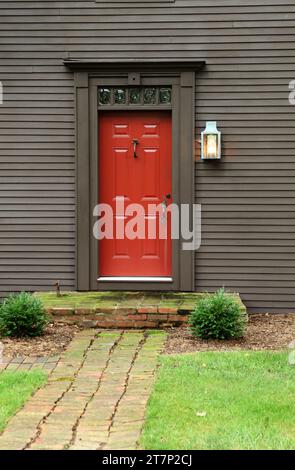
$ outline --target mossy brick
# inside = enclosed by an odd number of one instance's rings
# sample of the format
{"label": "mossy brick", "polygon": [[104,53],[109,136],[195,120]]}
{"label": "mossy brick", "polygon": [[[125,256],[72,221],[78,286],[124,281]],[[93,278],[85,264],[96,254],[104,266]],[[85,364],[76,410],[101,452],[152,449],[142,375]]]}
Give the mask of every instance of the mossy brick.
{"label": "mossy brick", "polygon": [[185,311],[185,310],[190,312],[194,310],[195,310],[197,303],[195,302],[184,302],[179,306],[179,310],[181,310]]}
{"label": "mossy brick", "polygon": [[55,363],[59,361],[60,357],[60,355],[56,355],[52,356],[49,356],[45,358],[39,357],[37,358],[37,362],[42,362],[42,359],[45,359],[47,363],[53,363],[51,362]]}
{"label": "mossy brick", "polygon": [[124,307],[118,306],[114,313],[117,317],[117,315],[121,316],[120,315],[126,316],[130,315],[135,314],[137,313],[137,309],[135,307],[133,308],[128,307]]}
{"label": "mossy brick", "polygon": [[188,319],[184,316],[177,314],[169,314],[168,317],[168,321],[170,322],[185,323],[187,320]]}
{"label": "mossy brick", "polygon": [[91,339],[95,337],[95,333],[90,328],[89,330],[85,329],[84,330],[79,332],[75,337],[74,339],[76,339],[78,336],[79,340],[81,338],[86,339],[91,338]]}
{"label": "mossy brick", "polygon": [[136,290],[138,291],[123,291],[124,299],[127,299],[138,298],[142,297],[143,294],[142,291]]}
{"label": "mossy brick", "polygon": [[85,432],[85,434],[88,430],[91,432],[95,432],[98,434],[105,434],[106,431],[108,431],[110,424],[110,419],[104,420],[99,419],[97,418],[93,420],[88,420],[87,416],[88,410],[86,410],[86,417],[84,416],[80,419],[78,430],[80,434]]}
{"label": "mossy brick", "polygon": [[146,294],[142,300],[141,299],[140,306],[152,306],[150,307],[157,306],[161,301],[161,295],[150,295]]}
{"label": "mossy brick", "polygon": [[164,313],[159,313],[161,314],[148,314],[147,316],[147,320],[150,321],[155,321],[160,322],[167,321],[168,315]]}
{"label": "mossy brick", "polygon": [[54,451],[63,450],[64,448],[59,445],[55,444],[47,444],[49,445],[41,444],[34,444],[34,445],[33,449],[37,451]]}
{"label": "mossy brick", "polygon": [[55,316],[70,316],[74,314],[74,312],[73,308],[68,308],[64,307],[60,308],[56,307],[52,309],[51,308],[51,313]]}
{"label": "mossy brick", "polygon": [[143,333],[141,332],[136,333],[134,332],[125,332],[123,336],[119,345],[120,346],[128,344],[135,344],[143,338]]}
{"label": "mossy brick", "polygon": [[146,321],[147,319],[147,315],[145,314],[141,314],[137,313],[137,314],[128,315],[128,317],[127,318],[134,321]]}
{"label": "mossy brick", "polygon": [[143,297],[143,294],[138,294],[140,295],[136,296],[124,299],[125,300],[120,301],[120,306],[125,307],[137,308],[138,305],[140,305]]}
{"label": "mossy brick", "polygon": [[179,298],[182,299],[186,294],[182,292],[174,292],[169,291],[165,292],[162,292],[161,294],[161,298],[164,299],[174,299],[178,300]]}
{"label": "mossy brick", "polygon": [[160,309],[175,309],[177,311],[179,309],[180,305],[180,303],[174,302],[161,302],[158,307],[158,311],[160,311]]}
{"label": "mossy brick", "polygon": [[78,445],[82,443],[89,444],[96,444],[96,447],[98,447],[100,442],[101,442],[105,441],[108,437],[108,432],[106,431],[96,431],[95,428],[86,428],[83,432],[83,434],[81,430],[79,431],[76,437],[76,444],[74,445]]}
{"label": "mossy brick", "polygon": [[178,312],[178,311],[177,307],[171,307],[171,306],[169,307],[163,306],[158,308],[158,313],[161,314],[177,314]]}
{"label": "mossy brick", "polygon": [[113,431],[113,433],[120,432],[129,432],[127,431],[134,432],[138,432],[140,422],[143,426],[144,422],[144,420],[130,421],[119,421],[115,420],[112,427]]}
{"label": "mossy brick", "polygon": [[134,327],[137,328],[157,328],[159,326],[159,322],[157,321],[152,321],[146,320],[148,321],[135,321],[134,323]]}
{"label": "mossy brick", "polygon": [[107,329],[115,329],[117,326],[114,320],[112,320],[98,319],[96,322],[96,328]]}
{"label": "mossy brick", "polygon": [[183,300],[180,298],[166,297],[161,299],[160,306],[162,305],[173,306],[179,306],[182,302],[183,304]]}
{"label": "mossy brick", "polygon": [[[23,364],[16,364],[18,363],[12,364],[14,363],[9,363],[7,364],[5,369],[11,371],[19,369],[22,365]],[[28,369],[28,365],[25,364],[22,369],[23,370],[25,369],[26,370]]]}
{"label": "mossy brick", "polygon": [[155,306],[138,307],[137,312],[140,314],[151,314],[156,313],[158,312],[158,308],[156,304]]}
{"label": "mossy brick", "polygon": [[115,337],[119,337],[122,332],[118,331],[102,331],[98,334],[97,338],[104,338],[109,339]]}
{"label": "mossy brick", "polygon": [[113,322],[109,322],[113,327],[117,327],[125,329],[126,328],[131,328],[135,326],[133,321],[127,319],[123,321],[121,320],[117,320],[119,321],[114,320]]}
{"label": "mossy brick", "polygon": [[97,321],[89,319],[84,319],[79,321],[79,326],[89,328],[96,328],[97,326]]}
{"label": "mossy brick", "polygon": [[77,315],[90,315],[95,313],[95,308],[89,308],[77,307],[74,312],[76,316]]}
{"label": "mossy brick", "polygon": [[153,341],[157,339],[160,340],[161,338],[165,338],[167,337],[167,333],[162,331],[163,330],[154,331],[156,330],[148,330],[145,332],[149,335],[148,336],[147,340],[150,341],[152,336]]}
{"label": "mossy brick", "polygon": [[107,315],[111,315],[115,313],[116,311],[116,306],[113,305],[107,306],[102,305],[100,306],[95,307],[95,312],[98,314]]}
{"label": "mossy brick", "polygon": [[[144,299],[146,300],[142,302],[141,305],[140,305],[136,308],[139,309],[142,311],[141,309],[146,308],[153,310],[152,311],[151,313],[157,312],[160,304],[160,299],[157,300],[159,301],[150,301],[150,299]],[[147,313],[149,312],[144,312]]]}
{"label": "mossy brick", "polygon": [[63,359],[73,352],[83,354],[84,351],[89,347],[91,340],[91,338],[76,338],[71,344],[70,342],[70,346],[62,355],[62,359]]}
{"label": "mossy brick", "polygon": [[[108,300],[119,300],[124,299],[127,293],[126,291],[105,291],[100,293],[101,301]],[[93,295],[95,295],[94,293]]]}
{"label": "mossy brick", "polygon": [[56,316],[53,318],[54,317],[50,318],[49,316],[49,320],[52,322],[53,322],[58,325],[60,324],[73,325],[78,325],[78,323],[74,317],[70,316],[64,316],[66,317],[60,316]]}
{"label": "mossy brick", "polygon": [[[83,346],[87,347],[90,343],[91,341],[91,337],[82,335],[83,334],[78,333],[74,338],[70,344],[69,349],[78,349],[82,346]],[[94,332],[93,335],[91,336],[94,336]]]}

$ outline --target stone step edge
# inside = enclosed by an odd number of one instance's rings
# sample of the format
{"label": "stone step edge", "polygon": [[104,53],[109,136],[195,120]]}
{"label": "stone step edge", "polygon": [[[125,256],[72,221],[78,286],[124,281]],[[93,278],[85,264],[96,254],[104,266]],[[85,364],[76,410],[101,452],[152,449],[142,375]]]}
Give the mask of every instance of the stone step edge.
{"label": "stone step edge", "polygon": [[154,308],[152,311],[146,308],[125,308],[121,307],[116,309],[109,309],[95,308],[91,309],[79,308],[48,308],[47,312],[53,322],[61,322],[71,324],[75,324],[87,328],[151,328],[157,328],[178,327],[187,324],[189,315],[192,310],[179,310],[176,308]]}
{"label": "stone step edge", "polygon": [[[55,322],[60,322],[77,325],[86,328],[100,328],[105,329],[128,328],[133,329],[156,328],[179,327],[188,324],[189,316],[193,308],[186,308],[183,304],[181,308],[173,307],[150,306],[142,307],[98,307],[91,308],[79,307],[62,308],[52,307],[45,308],[51,320]],[[236,294],[241,306],[241,311],[247,314],[246,308],[238,294]]]}

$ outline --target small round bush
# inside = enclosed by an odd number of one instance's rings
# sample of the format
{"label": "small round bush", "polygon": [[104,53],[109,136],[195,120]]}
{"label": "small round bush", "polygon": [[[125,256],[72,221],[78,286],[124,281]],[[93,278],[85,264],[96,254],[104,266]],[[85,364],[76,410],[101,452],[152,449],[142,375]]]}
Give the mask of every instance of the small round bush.
{"label": "small round bush", "polygon": [[224,291],[224,289],[221,289],[213,294],[208,294],[198,302],[195,311],[191,314],[189,323],[193,334],[195,336],[202,339],[214,339],[225,340],[243,337],[245,332],[247,320],[247,313],[242,309],[241,305],[235,296]]}
{"label": "small round bush", "polygon": [[0,332],[1,336],[19,337],[29,336],[30,337],[38,336],[43,334],[44,328],[48,320],[45,309],[41,301],[41,300],[26,292],[15,295],[11,295],[3,301],[3,302],[0,306]]}

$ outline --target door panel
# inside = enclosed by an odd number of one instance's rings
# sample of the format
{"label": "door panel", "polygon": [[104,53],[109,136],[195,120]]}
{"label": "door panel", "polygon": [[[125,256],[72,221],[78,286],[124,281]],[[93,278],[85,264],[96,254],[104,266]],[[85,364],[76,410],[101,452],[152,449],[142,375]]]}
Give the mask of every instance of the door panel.
{"label": "door panel", "polygon": [[[116,196],[124,197],[125,206],[134,203],[143,205],[144,213],[137,219],[145,222],[145,231],[146,235],[144,239],[120,239],[108,240],[104,239],[99,242],[99,253],[100,257],[99,276],[124,276],[171,277],[172,271],[172,247],[170,229],[170,216],[165,213],[165,209],[162,204],[160,214],[148,215],[148,204],[161,204],[165,195],[172,193],[172,151],[171,112],[127,111],[125,112],[105,112],[100,115],[99,126],[99,203],[106,203],[112,206],[114,212],[113,221],[115,234],[117,224],[131,224],[133,216],[131,212],[126,215],[121,211],[116,210]],[[148,239],[148,219],[153,219],[156,226],[156,239]],[[159,224],[167,224],[168,238],[163,240],[159,238]],[[135,158],[134,153],[133,139],[137,139],[138,143]]]}

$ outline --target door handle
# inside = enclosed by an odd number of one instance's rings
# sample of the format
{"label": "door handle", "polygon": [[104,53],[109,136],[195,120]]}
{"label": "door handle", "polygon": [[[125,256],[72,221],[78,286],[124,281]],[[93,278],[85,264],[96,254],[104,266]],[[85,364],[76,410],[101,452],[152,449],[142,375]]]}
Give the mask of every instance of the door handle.
{"label": "door handle", "polygon": [[167,207],[168,205],[168,200],[172,199],[171,198],[171,194],[167,194],[164,196],[163,197],[162,203]]}
{"label": "door handle", "polygon": [[133,144],[134,158],[138,158],[137,151],[137,146],[139,143],[138,139],[133,139],[132,142]]}

